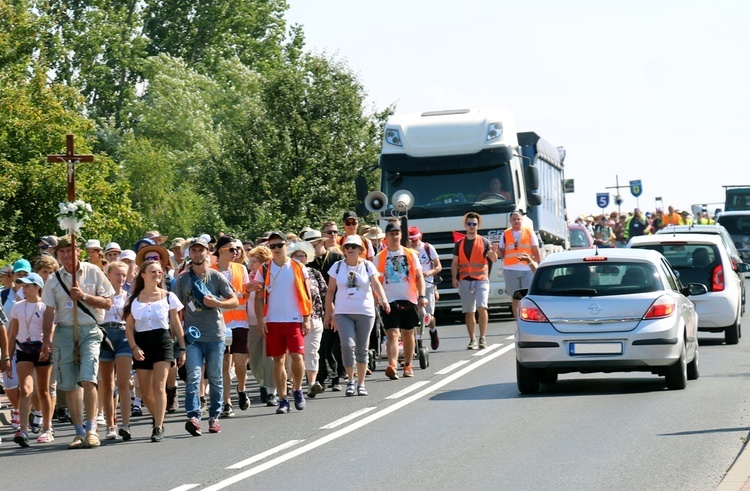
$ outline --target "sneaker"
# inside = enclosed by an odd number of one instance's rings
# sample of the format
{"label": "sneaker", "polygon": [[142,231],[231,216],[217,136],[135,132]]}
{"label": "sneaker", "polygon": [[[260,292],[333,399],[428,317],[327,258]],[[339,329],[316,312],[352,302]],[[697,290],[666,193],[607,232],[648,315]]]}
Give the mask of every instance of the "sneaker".
{"label": "sneaker", "polygon": [[179,403],[177,399],[177,390],[176,386],[174,387],[166,387],[167,403],[167,413],[171,414],[175,412],[179,407]]}
{"label": "sneaker", "polygon": [[368,396],[368,392],[364,384],[359,384],[357,387],[357,395],[360,396]]}
{"label": "sneaker", "polygon": [[15,443],[22,447],[27,447],[29,446],[28,441],[28,436],[26,432],[18,431],[17,431],[14,436],[13,441]]}
{"label": "sneaker", "polygon": [[323,392],[325,390],[323,386],[318,382],[316,381],[310,388],[308,392],[307,396],[311,398],[315,398],[318,394]]}
{"label": "sneaker", "polygon": [[83,439],[83,446],[86,448],[95,448],[100,446],[101,444],[100,440],[96,431],[86,431],[86,435]]}
{"label": "sneaker", "polygon": [[202,432],[201,431],[201,426],[200,422],[197,417],[193,417],[187,420],[185,424],[185,429],[193,436],[201,436]]}
{"label": "sneaker", "polygon": [[54,441],[54,433],[50,428],[50,430],[42,432],[38,438],[37,437],[37,442],[40,443],[49,443],[53,441]]}
{"label": "sneaker", "polygon": [[280,400],[277,410],[276,409],[276,414],[282,414],[289,413],[290,411],[290,405],[288,399],[285,398]]}
{"label": "sneaker", "polygon": [[220,414],[220,418],[225,418],[234,417],[235,414],[233,408],[231,404],[225,403]]}
{"label": "sneaker", "polygon": [[406,378],[413,377],[414,375],[412,364],[409,364],[404,366],[403,373],[403,377]]}
{"label": "sneaker", "polygon": [[279,404],[279,400],[277,394],[269,394],[267,400],[266,405],[269,407],[278,406]]}
{"label": "sneaker", "polygon": [[478,347],[477,340],[476,338],[472,338],[468,346],[467,347],[468,350],[476,350]]}
{"label": "sneaker", "polygon": [[18,410],[14,409],[13,408],[11,415],[11,425],[15,431],[20,431],[20,414]]}
{"label": "sneaker", "polygon": [[339,382],[339,378],[337,377],[331,380],[331,390],[335,392],[343,391],[342,390],[342,388]]}
{"label": "sneaker", "polygon": [[390,365],[386,368],[385,373],[385,375],[392,380],[396,380],[399,378],[397,373],[396,368],[394,365]]}
{"label": "sneaker", "polygon": [[306,401],[303,393],[301,389],[293,390],[295,409],[301,411],[305,409],[306,405]]}
{"label": "sneaker", "polygon": [[349,381],[347,384],[346,392],[346,396],[354,396],[355,394],[355,385],[354,381]]}
{"label": "sneaker", "polygon": [[121,425],[118,431],[118,433],[123,440],[124,441],[129,441],[132,437],[129,425]]}
{"label": "sneaker", "polygon": [[209,433],[220,433],[221,431],[221,427],[218,419],[216,418],[210,418],[209,421]]}
{"label": "sneaker", "polygon": [[33,434],[39,434],[42,428],[43,419],[41,415],[37,415],[33,413],[30,416],[30,421],[29,425],[31,430]]}
{"label": "sneaker", "polygon": [[105,426],[106,425],[106,421],[105,417],[103,413],[99,413],[96,420],[97,424],[101,426]]}
{"label": "sneaker", "polygon": [[57,418],[57,422],[62,424],[63,423],[67,423],[71,422],[70,416],[68,411],[66,407],[62,407],[58,409]]}
{"label": "sneaker", "polygon": [[151,442],[161,442],[163,438],[163,429],[158,427],[154,427],[152,431],[151,440]]}
{"label": "sneaker", "polygon": [[269,399],[269,394],[268,387],[264,386],[260,386],[260,399],[262,403],[268,403]]}
{"label": "sneaker", "polygon": [[250,406],[249,398],[248,397],[245,391],[238,391],[239,405],[239,406],[242,411],[246,411]]}
{"label": "sneaker", "polygon": [[483,349],[487,348],[487,342],[485,337],[480,337],[479,340],[479,349]]}
{"label": "sneaker", "polygon": [[131,411],[131,417],[138,417],[143,416],[143,414],[142,409],[140,405],[134,404]]}
{"label": "sneaker", "polygon": [[429,333],[431,341],[431,349],[434,351],[438,349],[439,345],[439,339],[437,329],[434,328],[429,330]]}
{"label": "sneaker", "polygon": [[73,440],[68,446],[68,449],[79,449],[84,448],[84,437],[80,436],[81,435],[76,435]]}
{"label": "sneaker", "polygon": [[116,440],[117,436],[117,428],[114,426],[110,426],[112,427],[107,427],[105,439],[110,440]]}

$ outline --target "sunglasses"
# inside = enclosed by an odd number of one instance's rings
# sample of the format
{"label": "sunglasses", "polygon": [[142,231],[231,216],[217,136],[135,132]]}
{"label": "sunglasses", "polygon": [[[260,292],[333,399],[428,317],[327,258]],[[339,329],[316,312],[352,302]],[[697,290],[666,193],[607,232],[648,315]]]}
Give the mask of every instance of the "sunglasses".
{"label": "sunglasses", "polygon": [[322,233],[329,235],[336,235],[338,234],[338,230],[327,230],[329,231],[325,231]]}
{"label": "sunglasses", "polygon": [[344,249],[350,250],[354,249],[358,249],[359,247],[358,245],[354,244],[345,244],[344,247]]}
{"label": "sunglasses", "polygon": [[234,254],[238,252],[238,249],[236,248],[228,248],[226,249],[222,249],[223,251],[227,251],[233,254]]}
{"label": "sunglasses", "polygon": [[474,227],[478,226],[478,222],[466,222],[466,226],[473,227]]}
{"label": "sunglasses", "polygon": [[274,249],[279,249],[283,248],[286,244],[284,242],[280,243],[268,244],[268,248],[273,250]]}
{"label": "sunglasses", "polygon": [[150,261],[160,261],[161,259],[159,255],[151,256],[147,255],[146,257],[145,255],[145,260]]}
{"label": "sunglasses", "polygon": [[358,223],[356,220],[347,220],[344,224],[348,226],[355,225]]}
{"label": "sunglasses", "polygon": [[46,250],[50,248],[50,246],[45,245],[43,246],[38,246],[38,249],[42,250]]}

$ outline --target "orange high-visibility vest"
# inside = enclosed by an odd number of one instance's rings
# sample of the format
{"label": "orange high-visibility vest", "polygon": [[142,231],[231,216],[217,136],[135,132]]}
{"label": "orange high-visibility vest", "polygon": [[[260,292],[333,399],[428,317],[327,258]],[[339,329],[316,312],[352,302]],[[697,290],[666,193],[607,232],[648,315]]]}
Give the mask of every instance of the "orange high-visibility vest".
{"label": "orange high-visibility vest", "polygon": [[[236,292],[243,293],[243,297],[238,299],[240,304],[234,309],[224,310],[222,311],[225,323],[228,323],[234,321],[247,321],[248,317],[247,318],[246,304],[247,300],[244,295],[244,289],[243,280],[246,269],[242,264],[232,262],[229,264],[231,273],[231,283]],[[218,264],[212,264],[211,268],[218,271]]]}
{"label": "orange high-visibility vest", "polygon": [[[410,250],[405,249],[401,246],[399,246],[399,253],[406,257],[408,269],[408,282],[414,290],[418,293],[418,289],[416,277],[416,268],[413,256]],[[385,281],[385,276],[386,262],[388,254],[388,249],[385,249],[380,252],[377,268],[380,273],[379,279],[383,284]]]}
{"label": "orange high-visibility vest", "polygon": [[533,251],[532,238],[532,231],[528,228],[522,228],[520,240],[516,244],[513,234],[512,229],[507,229],[504,233],[504,238],[505,250],[503,260],[504,266],[519,264],[524,264],[519,260],[519,256],[523,253],[526,253],[532,256]]}
{"label": "orange high-visibility vest", "polygon": [[471,278],[478,280],[483,280],[488,278],[489,270],[485,253],[484,241],[481,236],[477,235],[472,248],[470,257],[467,258],[464,249],[464,242],[466,238],[461,239],[457,245],[459,254],[458,271],[458,279]]}
{"label": "orange high-visibility vest", "polygon": [[[299,311],[302,316],[309,316],[312,311],[312,303],[302,265],[296,260],[290,259],[295,278],[295,287]],[[264,279],[263,297],[264,303],[264,317],[267,316],[268,308],[268,292],[267,288],[270,283],[271,271],[270,273],[272,260],[269,260],[263,268],[262,274]]]}

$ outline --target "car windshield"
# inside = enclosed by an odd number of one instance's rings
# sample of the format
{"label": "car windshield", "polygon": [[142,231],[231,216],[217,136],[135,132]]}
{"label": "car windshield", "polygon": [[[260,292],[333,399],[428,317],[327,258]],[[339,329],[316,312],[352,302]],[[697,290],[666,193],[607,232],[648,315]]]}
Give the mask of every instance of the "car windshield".
{"label": "car windshield", "polygon": [[719,220],[721,225],[725,227],[730,234],[735,235],[750,235],[750,214],[746,215],[735,215],[733,216],[729,215],[721,216]]}
{"label": "car windshield", "polygon": [[569,235],[570,247],[578,247],[587,248],[591,245],[587,239],[586,234],[583,229],[569,229]]}
{"label": "car windshield", "polygon": [[552,265],[538,269],[533,278],[529,293],[533,295],[564,296],[596,296],[623,295],[656,291],[662,289],[661,281],[655,266],[651,263],[639,262],[609,262],[603,263],[573,263]]}
{"label": "car windshield", "polygon": [[678,272],[682,284],[695,283],[703,284],[710,288],[714,270],[721,262],[720,254],[717,246],[713,244],[683,244],[644,244],[634,245],[634,248],[642,248],[655,250],[663,254],[674,270]]}

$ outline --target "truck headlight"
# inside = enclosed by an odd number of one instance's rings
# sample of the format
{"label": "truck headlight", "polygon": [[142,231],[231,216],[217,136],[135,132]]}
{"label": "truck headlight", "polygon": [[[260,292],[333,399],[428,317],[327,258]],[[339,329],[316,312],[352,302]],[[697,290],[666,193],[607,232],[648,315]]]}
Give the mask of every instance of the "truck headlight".
{"label": "truck headlight", "polygon": [[489,124],[487,132],[486,140],[489,141],[500,138],[503,132],[503,127],[501,122],[495,122],[490,124]]}
{"label": "truck headlight", "polygon": [[394,146],[403,147],[399,131],[395,129],[386,129],[385,136],[386,142]]}

